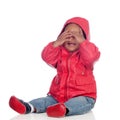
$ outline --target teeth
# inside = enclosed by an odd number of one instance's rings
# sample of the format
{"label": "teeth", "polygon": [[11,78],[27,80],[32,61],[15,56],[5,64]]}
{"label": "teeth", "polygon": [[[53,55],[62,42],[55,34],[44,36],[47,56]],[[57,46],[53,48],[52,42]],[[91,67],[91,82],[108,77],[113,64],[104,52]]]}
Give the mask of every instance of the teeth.
{"label": "teeth", "polygon": [[74,43],[68,43],[68,45],[77,45]]}

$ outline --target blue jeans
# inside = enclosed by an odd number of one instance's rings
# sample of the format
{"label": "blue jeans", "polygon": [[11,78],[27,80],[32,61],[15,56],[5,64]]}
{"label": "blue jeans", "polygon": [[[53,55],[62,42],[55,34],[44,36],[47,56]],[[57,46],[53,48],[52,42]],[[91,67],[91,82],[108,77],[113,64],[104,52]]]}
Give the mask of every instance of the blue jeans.
{"label": "blue jeans", "polygon": [[[70,99],[64,103],[69,112],[68,111],[67,116],[72,115],[80,115],[88,112],[94,107],[95,101],[93,98],[82,96],[77,96],[79,97],[75,97]],[[53,105],[57,103],[59,103],[51,96],[46,96],[48,97],[44,97],[36,99],[35,99],[29,102],[34,106],[35,109],[36,107],[36,111],[37,113],[41,113],[45,112],[48,106]]]}

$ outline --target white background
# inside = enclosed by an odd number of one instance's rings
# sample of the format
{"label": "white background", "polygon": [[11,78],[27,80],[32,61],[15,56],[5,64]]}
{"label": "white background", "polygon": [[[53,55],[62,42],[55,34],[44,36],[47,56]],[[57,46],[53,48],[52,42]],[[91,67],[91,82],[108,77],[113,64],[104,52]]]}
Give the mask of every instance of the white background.
{"label": "white background", "polygon": [[[120,91],[119,83],[120,77],[120,70],[119,72],[120,65],[119,61],[120,61],[119,53],[120,49],[120,34],[120,17],[119,10],[120,12],[119,0],[42,0],[1,0],[0,3],[0,114],[1,120],[6,120],[8,119],[13,120],[14,117],[18,115],[18,114],[9,108],[8,102],[11,95],[14,95],[26,101],[39,97],[46,96],[52,79],[56,73],[55,69],[52,68],[45,63],[41,58],[41,52],[45,45],[49,42],[55,40],[57,36],[61,30],[63,25],[66,20],[72,17],[77,16],[84,17],[88,19],[90,23],[91,41],[95,43],[99,48],[101,52],[101,56],[99,60],[95,65],[94,72],[97,84],[98,92],[98,96],[96,104],[94,110],[93,108],[94,119],[87,117],[83,120],[107,120],[119,119],[120,97],[119,91]],[[30,120],[30,116],[27,118],[23,117],[22,119]],[[31,120],[37,119],[34,114]],[[38,117],[43,117],[47,115],[45,114]],[[46,117],[47,120],[51,118]],[[79,115],[77,119],[80,117]],[[75,117],[72,118],[75,119]]]}

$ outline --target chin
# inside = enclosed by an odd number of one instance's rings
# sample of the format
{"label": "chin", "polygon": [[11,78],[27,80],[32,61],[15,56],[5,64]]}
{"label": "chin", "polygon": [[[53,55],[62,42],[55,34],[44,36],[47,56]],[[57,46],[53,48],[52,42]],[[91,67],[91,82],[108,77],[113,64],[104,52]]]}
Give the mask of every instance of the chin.
{"label": "chin", "polygon": [[73,50],[67,49],[67,51],[72,52],[74,52],[78,50],[79,49],[71,49]]}

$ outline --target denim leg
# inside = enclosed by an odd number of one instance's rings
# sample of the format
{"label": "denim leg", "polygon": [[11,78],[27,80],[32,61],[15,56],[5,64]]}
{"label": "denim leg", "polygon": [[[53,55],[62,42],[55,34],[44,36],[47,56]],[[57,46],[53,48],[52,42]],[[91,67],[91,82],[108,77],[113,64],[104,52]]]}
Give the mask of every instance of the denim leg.
{"label": "denim leg", "polygon": [[72,115],[80,115],[86,113],[92,109],[94,107],[95,101],[93,98],[83,96],[80,96],[72,98],[66,102],[65,103],[66,108],[70,111],[67,113],[67,116]]}
{"label": "denim leg", "polygon": [[57,102],[52,96],[48,96],[46,97],[45,97],[34,99],[29,102],[30,103],[33,105],[36,110],[36,113],[41,113],[45,112],[47,107],[51,105],[58,103]]}

